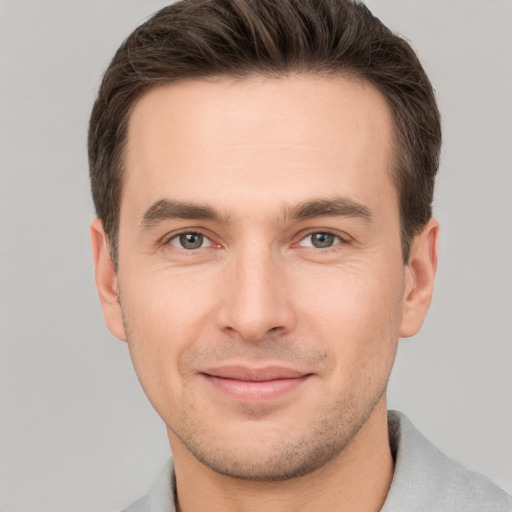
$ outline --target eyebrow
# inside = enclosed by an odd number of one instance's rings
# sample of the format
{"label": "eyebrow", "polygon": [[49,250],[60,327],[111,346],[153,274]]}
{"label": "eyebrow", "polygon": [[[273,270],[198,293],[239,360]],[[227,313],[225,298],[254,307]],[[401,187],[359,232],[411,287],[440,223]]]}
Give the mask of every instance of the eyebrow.
{"label": "eyebrow", "polygon": [[[370,223],[373,217],[371,210],[366,206],[347,198],[339,197],[325,199],[315,199],[292,206],[284,206],[283,211],[283,219],[302,220],[324,216],[338,216],[359,218]],[[209,220],[221,223],[227,222],[228,218],[209,205],[203,205],[169,199],[162,199],[155,202],[143,215],[141,219],[141,226],[145,231],[166,220],[179,219]]]}
{"label": "eyebrow", "polygon": [[285,207],[284,212],[284,217],[294,220],[302,220],[324,216],[337,216],[359,218],[369,223],[373,218],[371,210],[366,206],[347,198],[341,197],[333,197],[335,198],[313,200],[298,204],[292,207]]}
{"label": "eyebrow", "polygon": [[167,199],[161,199],[154,203],[143,215],[141,219],[141,227],[144,229],[149,229],[159,223],[167,220],[178,219],[212,220],[213,221],[222,222],[227,220],[213,208],[207,205],[201,205],[173,200]]}

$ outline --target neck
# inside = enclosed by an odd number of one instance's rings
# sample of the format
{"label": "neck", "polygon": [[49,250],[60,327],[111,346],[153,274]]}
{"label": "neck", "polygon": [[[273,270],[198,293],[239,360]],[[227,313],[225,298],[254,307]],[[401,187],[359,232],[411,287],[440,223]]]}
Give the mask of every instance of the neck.
{"label": "neck", "polygon": [[299,512],[317,510],[324,512],[378,512],[384,503],[393,475],[393,461],[388,439],[386,403],[382,400],[353,439],[339,455],[317,470],[297,478],[276,482],[246,481],[217,474],[197,461],[175,436],[169,435],[174,458],[179,512],[196,512],[207,510],[214,512],[247,512],[257,510],[261,512]]}

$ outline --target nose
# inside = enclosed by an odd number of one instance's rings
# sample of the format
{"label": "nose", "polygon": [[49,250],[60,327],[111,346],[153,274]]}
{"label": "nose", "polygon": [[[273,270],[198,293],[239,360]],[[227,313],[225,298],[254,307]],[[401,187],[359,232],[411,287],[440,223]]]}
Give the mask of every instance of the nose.
{"label": "nose", "polygon": [[225,332],[238,335],[244,340],[256,342],[266,338],[270,334],[274,335],[287,333],[295,327],[296,319],[293,304],[286,285],[286,272],[282,262],[274,255],[270,249],[242,250],[229,264],[223,279],[223,301],[218,315],[219,327]]}

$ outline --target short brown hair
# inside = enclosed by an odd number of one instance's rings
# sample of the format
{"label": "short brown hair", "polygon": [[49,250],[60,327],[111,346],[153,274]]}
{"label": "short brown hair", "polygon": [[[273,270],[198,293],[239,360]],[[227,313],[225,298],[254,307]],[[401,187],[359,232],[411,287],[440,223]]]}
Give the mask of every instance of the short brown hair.
{"label": "short brown hair", "polygon": [[112,257],[117,270],[117,244],[121,195],[123,183],[123,158],[129,116],[136,102],[148,88],[175,81],[216,76],[228,76],[239,78],[252,74],[283,76],[293,72],[326,75],[343,74],[357,77],[370,83],[385,97],[392,110],[396,142],[394,180],[399,195],[403,260],[408,261],[411,241],[431,217],[435,176],[438,168],[441,139],[440,118],[432,86],[414,51],[404,39],[394,34],[375,17],[362,2],[354,0],[181,0],[161,10],[134,31],[121,45],[105,73],[91,114],[88,143],[91,187],[97,215],[103,222],[109,241]]}

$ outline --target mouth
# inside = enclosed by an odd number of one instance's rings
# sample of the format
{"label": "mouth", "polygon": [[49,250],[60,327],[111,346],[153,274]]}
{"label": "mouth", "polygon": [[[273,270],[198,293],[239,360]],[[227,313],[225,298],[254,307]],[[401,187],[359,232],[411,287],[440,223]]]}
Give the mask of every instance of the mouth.
{"label": "mouth", "polygon": [[312,374],[285,367],[271,366],[260,368],[250,368],[242,366],[224,366],[205,370],[201,374],[215,391],[237,401],[247,403],[262,403],[277,399],[298,389]]}

